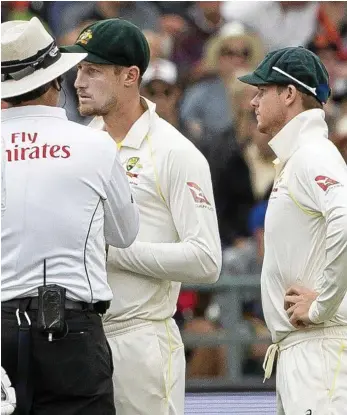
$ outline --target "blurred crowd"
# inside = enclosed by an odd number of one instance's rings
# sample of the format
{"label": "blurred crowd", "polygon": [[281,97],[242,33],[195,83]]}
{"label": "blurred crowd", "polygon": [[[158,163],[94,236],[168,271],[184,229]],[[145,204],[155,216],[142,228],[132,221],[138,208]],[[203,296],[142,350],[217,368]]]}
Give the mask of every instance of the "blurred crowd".
{"label": "blurred crowd", "polygon": [[[73,44],[83,28],[98,20],[121,16],[143,29],[151,48],[151,63],[142,80],[142,95],[156,103],[158,114],[173,125],[192,141],[202,151],[210,165],[223,250],[223,273],[241,276],[260,273],[263,254],[263,238],[264,218],[274,176],[273,161],[274,157],[268,144],[268,137],[257,131],[254,113],[249,103],[255,93],[254,87],[238,82],[237,77],[254,69],[267,52],[283,47],[303,45],[319,55],[329,72],[332,96],[325,108],[331,138],[347,161],[347,2],[289,1],[173,1],[43,1],[39,2],[7,1],[1,3],[2,20],[27,20],[36,15],[43,20],[60,45]],[[213,295],[182,291],[178,304],[177,318],[183,331],[194,333],[210,333],[221,328]],[[263,344],[255,345],[245,355],[244,373],[261,373],[260,365],[266,349],[266,341],[270,342],[263,320],[259,298],[251,296],[244,301],[244,318],[248,321]],[[221,346],[215,349],[201,347],[187,351],[187,375],[192,378],[225,376],[225,348]],[[86,125],[90,120],[79,116],[74,86],[75,72],[71,71],[64,80],[61,106],[65,107],[69,118]]]}

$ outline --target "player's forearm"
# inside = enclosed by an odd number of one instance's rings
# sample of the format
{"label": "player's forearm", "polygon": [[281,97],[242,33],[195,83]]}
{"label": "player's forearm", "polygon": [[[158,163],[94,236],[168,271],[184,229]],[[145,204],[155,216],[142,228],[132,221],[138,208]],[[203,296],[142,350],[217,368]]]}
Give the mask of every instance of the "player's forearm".
{"label": "player's forearm", "polygon": [[213,283],[217,281],[219,277],[221,266],[221,254],[218,248],[214,250],[198,246],[191,242],[171,243],[158,243],[136,242],[127,249],[118,249],[112,247],[109,253],[108,261],[118,268],[137,273],[146,276],[165,280],[176,281],[184,283]]}
{"label": "player's forearm", "polygon": [[105,240],[107,244],[121,248],[126,248],[130,246],[134,241],[138,233],[139,227],[139,214],[137,205],[135,203],[129,202],[127,206],[124,206],[121,212],[116,215],[110,209],[106,210],[107,214],[105,217]]}
{"label": "player's forearm", "polygon": [[309,311],[309,317],[312,322],[316,324],[329,320],[335,315],[341,303],[347,292],[347,208],[338,208],[329,218],[327,224],[326,267],[323,274],[324,282],[320,290],[320,294],[312,304]]}

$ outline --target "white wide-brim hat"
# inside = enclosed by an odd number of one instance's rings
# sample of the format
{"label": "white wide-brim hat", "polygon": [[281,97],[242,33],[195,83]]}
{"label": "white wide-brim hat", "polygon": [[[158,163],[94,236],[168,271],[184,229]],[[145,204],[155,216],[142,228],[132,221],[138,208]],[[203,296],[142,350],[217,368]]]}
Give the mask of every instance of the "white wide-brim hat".
{"label": "white wide-brim hat", "polygon": [[19,96],[34,90],[44,85],[57,78],[75,66],[87,56],[87,54],[79,53],[61,53],[56,45],[54,40],[44,27],[38,18],[34,17],[29,21],[10,21],[1,24],[1,99]]}
{"label": "white wide-brim hat", "polygon": [[167,60],[158,58],[154,61],[150,63],[144,74],[142,78],[143,85],[147,84],[154,80],[159,80],[171,85],[174,85],[177,81],[177,69],[176,65],[172,62]]}

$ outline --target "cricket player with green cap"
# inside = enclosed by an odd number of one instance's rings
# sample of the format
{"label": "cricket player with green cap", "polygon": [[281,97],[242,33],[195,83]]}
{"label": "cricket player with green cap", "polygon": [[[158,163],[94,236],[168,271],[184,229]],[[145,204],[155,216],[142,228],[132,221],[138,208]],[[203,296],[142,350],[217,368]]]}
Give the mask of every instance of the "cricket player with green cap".
{"label": "cricket player with green cap", "polygon": [[96,115],[90,126],[108,131],[119,148],[119,153],[140,212],[140,230],[136,240],[127,250],[109,246],[107,263],[109,283],[114,294],[114,300],[104,320],[104,328],[113,354],[115,403],[117,415],[184,415],[185,377],[185,361],[184,348],[178,328],[173,318],[181,283],[213,283],[218,279],[221,266],[221,248],[209,166],[206,160],[193,144],[173,127],[156,114],[154,104],[140,96],[139,90],[141,79],[148,65],[150,54],[148,43],[139,28],[123,19],[109,19],[92,24],[84,29],[73,46],[63,48],[64,51],[89,53],[79,65],[75,85],[79,99],[79,110],[82,115]]}
{"label": "cricket player with green cap", "polygon": [[274,152],[276,175],[265,219],[265,254],[261,278],[262,296],[264,315],[273,340],[264,361],[265,379],[270,377],[275,357],[278,351],[277,382],[278,414],[294,415],[303,414],[344,414],[347,406],[347,167],[336,147],[328,138],[328,129],[323,108],[330,95],[329,77],[325,67],[316,55],[303,47],[288,47],[268,54],[253,73],[240,77],[241,81],[257,87],[256,94],[251,103],[256,115],[258,131],[271,135],[269,145]]}

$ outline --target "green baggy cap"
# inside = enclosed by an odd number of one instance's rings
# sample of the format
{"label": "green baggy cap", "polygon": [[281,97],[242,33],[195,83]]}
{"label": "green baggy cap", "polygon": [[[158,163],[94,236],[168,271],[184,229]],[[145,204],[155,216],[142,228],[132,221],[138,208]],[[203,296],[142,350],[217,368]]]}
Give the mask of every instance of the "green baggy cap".
{"label": "green baggy cap", "polygon": [[99,21],[88,26],[82,31],[74,45],[60,47],[61,52],[82,53],[88,53],[88,56],[84,59],[88,62],[99,64],[113,64],[128,67],[134,65],[139,67],[141,76],[147,68],[150,57],[150,51],[148,43],[145,37],[139,28],[127,20],[116,18]]}
{"label": "green baggy cap", "polygon": [[329,84],[329,76],[325,67],[317,55],[305,48],[301,47],[288,47],[268,53],[264,59],[252,73],[237,78],[243,82],[254,86],[276,84],[281,85],[294,84],[300,91],[313,96],[321,103],[326,103],[330,95],[331,91]]}

